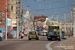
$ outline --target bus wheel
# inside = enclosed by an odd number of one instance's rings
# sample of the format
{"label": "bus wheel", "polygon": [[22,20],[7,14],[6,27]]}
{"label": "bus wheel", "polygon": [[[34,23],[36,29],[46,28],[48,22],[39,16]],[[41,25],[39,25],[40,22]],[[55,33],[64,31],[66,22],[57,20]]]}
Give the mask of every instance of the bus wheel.
{"label": "bus wheel", "polygon": [[61,41],[61,39],[58,39],[58,41]]}
{"label": "bus wheel", "polygon": [[47,39],[50,41],[52,39]]}
{"label": "bus wheel", "polygon": [[30,37],[29,40],[31,40]]}
{"label": "bus wheel", "polygon": [[48,41],[50,40],[49,38]]}

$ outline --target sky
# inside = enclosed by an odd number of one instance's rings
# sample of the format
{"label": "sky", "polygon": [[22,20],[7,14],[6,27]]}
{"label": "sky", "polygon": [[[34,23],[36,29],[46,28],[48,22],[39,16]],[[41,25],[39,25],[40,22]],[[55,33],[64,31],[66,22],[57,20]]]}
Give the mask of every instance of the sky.
{"label": "sky", "polygon": [[[48,18],[51,18],[53,16],[54,19],[57,19],[57,14],[58,14],[58,20],[60,20],[65,18],[69,18],[71,16],[71,9],[72,9],[72,5],[75,4],[75,0],[22,0],[22,3],[23,3],[23,10],[27,9],[27,6],[30,6],[28,7],[33,15],[38,15],[38,16],[44,15],[44,16],[48,16]],[[66,14],[64,15],[64,14]],[[66,13],[65,13],[66,12]]]}

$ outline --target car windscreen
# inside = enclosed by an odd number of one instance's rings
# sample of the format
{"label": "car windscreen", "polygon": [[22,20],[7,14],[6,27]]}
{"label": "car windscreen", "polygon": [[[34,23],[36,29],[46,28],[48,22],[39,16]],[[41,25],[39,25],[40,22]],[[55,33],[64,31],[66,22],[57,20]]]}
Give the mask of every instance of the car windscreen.
{"label": "car windscreen", "polygon": [[47,33],[46,31],[45,33]]}
{"label": "car windscreen", "polygon": [[29,34],[36,34],[36,32],[29,32]]}
{"label": "car windscreen", "polygon": [[62,36],[64,36],[65,35],[63,31],[62,32]]}

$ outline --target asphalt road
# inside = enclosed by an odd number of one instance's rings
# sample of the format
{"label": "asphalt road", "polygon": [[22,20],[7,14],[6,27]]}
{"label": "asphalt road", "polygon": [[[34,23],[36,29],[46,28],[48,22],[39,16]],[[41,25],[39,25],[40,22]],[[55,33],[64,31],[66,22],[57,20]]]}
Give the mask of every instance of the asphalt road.
{"label": "asphalt road", "polygon": [[[12,42],[11,43],[6,43],[6,44],[0,45],[0,50],[52,50],[49,47],[51,47],[53,50],[57,50],[53,48],[56,48],[55,46],[57,46],[60,45],[61,42],[64,41],[63,40],[60,42],[60,41],[48,41],[46,36],[40,36],[40,39],[39,40],[35,40],[36,39],[28,40],[28,39],[22,39],[22,40],[12,40]],[[53,43],[51,44],[51,43]],[[51,45],[51,46],[50,45]],[[48,49],[49,48],[49,49]],[[58,49],[59,49],[59,48]]]}

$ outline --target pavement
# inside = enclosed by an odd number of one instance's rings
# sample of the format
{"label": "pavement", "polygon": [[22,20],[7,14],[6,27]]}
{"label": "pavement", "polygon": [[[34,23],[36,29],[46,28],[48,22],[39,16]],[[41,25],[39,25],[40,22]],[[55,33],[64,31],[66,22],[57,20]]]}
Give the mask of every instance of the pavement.
{"label": "pavement", "polygon": [[71,37],[61,43],[61,47],[65,50],[75,50],[75,37]]}
{"label": "pavement", "polygon": [[[20,40],[13,40],[13,42],[11,43],[1,44],[0,46],[0,50],[47,50],[46,45],[50,42],[52,41],[48,41],[46,36],[39,36],[39,40],[34,39],[28,40],[28,38],[26,38],[22,40],[18,39]],[[12,41],[11,39],[10,41]],[[26,40],[25,41],[25,39],[26,39]]]}
{"label": "pavement", "polygon": [[75,37],[72,37],[71,35],[70,39],[67,35],[67,39],[63,39],[60,41],[56,41],[49,46],[53,49],[51,50],[75,50]]}
{"label": "pavement", "polygon": [[[5,40],[4,38],[2,42],[0,41],[0,46],[6,45],[6,44],[10,44],[10,43],[16,43],[16,42],[21,43],[22,42],[23,44],[25,43],[25,44],[27,44],[27,46],[31,46],[31,44],[33,45],[33,43],[36,43],[37,42],[37,44],[39,47],[40,45],[44,47],[43,50],[45,49],[45,50],[48,50],[45,47],[46,44],[49,44],[49,42],[53,42],[53,41],[48,41],[46,38],[46,37],[40,37],[40,41],[32,40],[29,42],[28,40],[28,37],[25,36],[24,39],[21,40],[16,38],[15,39],[8,39],[8,40]],[[52,50],[75,50],[75,38],[73,37],[68,38],[67,40],[62,40],[62,41],[56,41],[50,45],[51,46]],[[35,49],[38,47],[36,46]],[[40,43],[39,45],[38,42]],[[27,50],[28,50],[28,47]],[[24,42],[24,43],[23,42]],[[26,43],[25,43],[26,42]],[[30,42],[31,42],[31,43]],[[27,43],[28,43],[28,44]],[[30,43],[30,44],[29,44]],[[13,45],[13,44],[12,44]],[[21,45],[21,44],[20,44]],[[42,45],[41,44],[42,44]],[[11,45],[10,46],[11,46]],[[41,47],[42,48],[42,47]],[[40,50],[40,49],[39,50]]]}
{"label": "pavement", "polygon": [[15,38],[7,38],[7,39],[6,41],[3,37],[2,41],[0,41],[0,46],[2,44],[11,43],[17,40],[21,40],[25,39],[26,41],[28,37],[25,36],[23,39],[18,38],[19,39]]}

